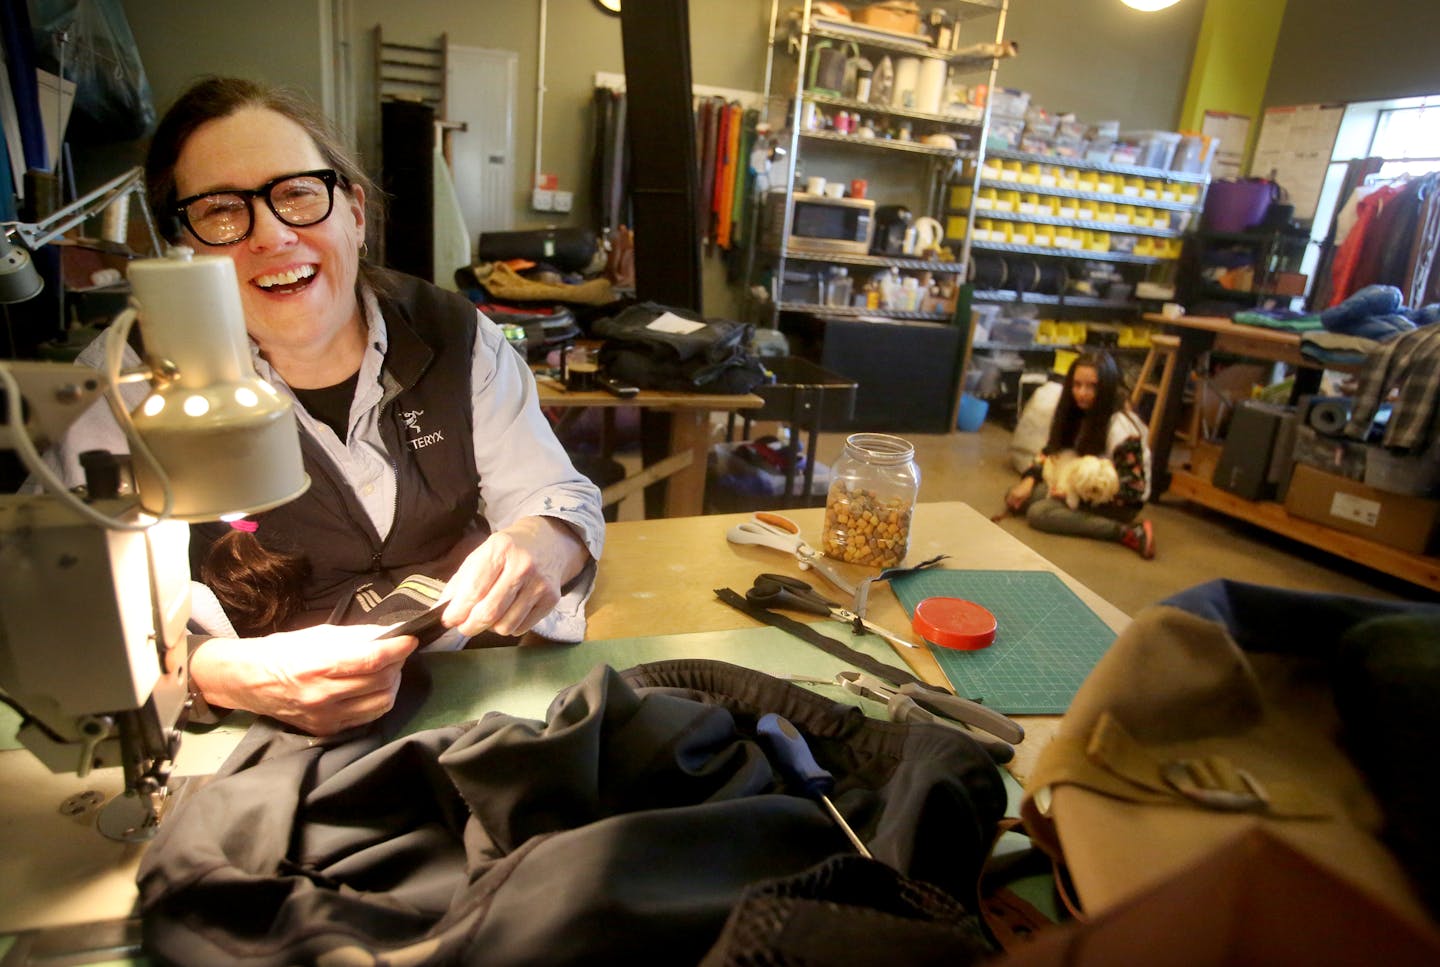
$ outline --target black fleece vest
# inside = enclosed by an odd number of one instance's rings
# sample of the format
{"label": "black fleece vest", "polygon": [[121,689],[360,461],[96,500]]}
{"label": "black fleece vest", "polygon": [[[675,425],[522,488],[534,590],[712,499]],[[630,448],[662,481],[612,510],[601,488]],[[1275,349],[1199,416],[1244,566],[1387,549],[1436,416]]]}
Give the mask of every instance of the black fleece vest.
{"label": "black fleece vest", "polygon": [[[353,491],[318,443],[302,427],[301,450],[311,487],[297,500],[250,518],[259,525],[255,535],[266,549],[304,555],[310,567],[302,612],[286,624],[286,629],[315,625],[343,612],[356,588],[371,582],[382,595],[413,573],[447,580],[464,556],[489,534],[478,514],[478,480],[473,453],[470,372],[477,320],[475,307],[463,298],[406,275],[383,272],[385,293],[377,293],[390,344],[383,363],[380,427],[396,478],[397,502],[390,534],[382,541]],[[226,523],[192,526],[191,543],[192,570],[197,575],[210,545],[228,530]]]}

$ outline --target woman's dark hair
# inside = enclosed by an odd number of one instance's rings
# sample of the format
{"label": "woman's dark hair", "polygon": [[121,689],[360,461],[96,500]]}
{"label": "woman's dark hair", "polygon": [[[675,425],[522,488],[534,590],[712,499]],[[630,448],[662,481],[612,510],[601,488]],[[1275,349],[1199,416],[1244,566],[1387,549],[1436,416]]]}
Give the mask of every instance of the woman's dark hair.
{"label": "woman's dark hair", "polygon": [[303,599],[300,590],[310,573],[310,565],[302,555],[266,549],[253,534],[243,530],[231,529],[215,541],[207,551],[200,568],[200,580],[215,593],[236,631],[243,637],[260,636],[282,630],[301,609]]}
{"label": "woman's dark hair", "polygon": [[[328,120],[308,99],[291,91],[240,78],[210,77],[198,81],[181,94],[160,121],[150,143],[145,164],[148,203],[169,238],[180,238],[178,221],[173,214],[178,197],[174,170],[187,140],[205,123],[232,115],[249,107],[269,110],[288,118],[307,132],[326,163],[338,173],[338,186],[348,192],[356,184],[364,190],[367,208],[378,206],[380,194]],[[235,529],[224,534],[211,545],[200,568],[200,579],[213,589],[239,634],[250,636],[282,631],[303,605],[302,587],[309,574],[309,564],[302,555],[268,549],[249,531]],[[384,283],[362,257],[356,285],[357,301],[363,284],[385,292]]]}
{"label": "woman's dark hair", "polygon": [[[1052,422],[1046,450],[1053,453],[1070,447],[1082,455],[1104,455],[1110,422],[1114,413],[1126,405],[1119,394],[1122,381],[1118,366],[1110,355],[1103,351],[1091,351],[1078,356],[1069,367]],[[1097,373],[1096,399],[1088,410],[1082,410],[1074,403],[1073,388],[1075,371],[1086,366]]]}

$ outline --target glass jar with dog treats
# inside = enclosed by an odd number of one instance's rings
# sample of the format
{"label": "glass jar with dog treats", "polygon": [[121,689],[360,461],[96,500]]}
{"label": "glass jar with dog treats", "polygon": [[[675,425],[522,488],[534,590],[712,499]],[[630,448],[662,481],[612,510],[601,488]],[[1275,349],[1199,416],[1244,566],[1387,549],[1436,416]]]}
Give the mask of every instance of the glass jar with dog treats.
{"label": "glass jar with dog treats", "polygon": [[821,551],[833,559],[880,568],[900,565],[908,550],[911,521],[920,481],[913,444],[899,437],[874,433],[859,433],[848,436],[844,452],[835,465],[826,504]]}

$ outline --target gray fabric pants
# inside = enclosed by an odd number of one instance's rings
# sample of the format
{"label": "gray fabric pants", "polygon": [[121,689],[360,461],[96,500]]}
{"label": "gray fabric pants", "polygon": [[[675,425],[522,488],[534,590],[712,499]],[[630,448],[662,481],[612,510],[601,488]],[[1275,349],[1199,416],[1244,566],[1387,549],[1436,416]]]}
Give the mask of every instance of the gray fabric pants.
{"label": "gray fabric pants", "polygon": [[1048,498],[1048,485],[1042,481],[1037,484],[1025,509],[1025,516],[1030,525],[1039,531],[1111,541],[1120,541],[1126,528],[1137,516],[1140,508],[1121,507],[1097,509],[1072,509],[1062,500]]}

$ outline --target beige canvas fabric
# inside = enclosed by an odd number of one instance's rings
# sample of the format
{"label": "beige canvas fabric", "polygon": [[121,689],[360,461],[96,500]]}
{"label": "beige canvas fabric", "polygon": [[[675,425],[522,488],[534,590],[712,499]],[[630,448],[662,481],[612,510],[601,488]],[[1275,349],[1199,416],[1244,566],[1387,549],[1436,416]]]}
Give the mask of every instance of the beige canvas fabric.
{"label": "beige canvas fabric", "polygon": [[[1335,742],[1339,726],[1322,662],[1243,651],[1220,625],[1175,608],[1159,605],[1142,612],[1120,636],[1085,681],[1027,785],[1021,816],[1033,838],[1054,857],[1063,857],[1087,916],[1094,916],[1175,876],[1250,829],[1261,829],[1428,931],[1429,920],[1396,860],[1375,837],[1382,821],[1378,807],[1359,774]],[[1208,797],[1229,806],[1251,804],[1249,809],[1225,809],[1200,802]]]}

